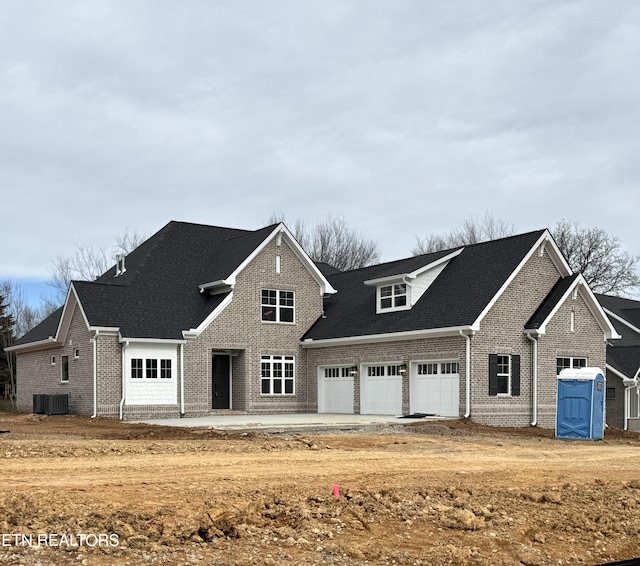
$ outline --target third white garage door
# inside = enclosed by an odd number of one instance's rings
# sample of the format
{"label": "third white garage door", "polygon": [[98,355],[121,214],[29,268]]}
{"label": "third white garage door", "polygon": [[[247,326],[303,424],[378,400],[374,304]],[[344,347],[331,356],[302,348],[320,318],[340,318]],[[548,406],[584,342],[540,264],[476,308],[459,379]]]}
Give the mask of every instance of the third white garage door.
{"label": "third white garage door", "polygon": [[361,413],[375,415],[402,415],[402,378],[400,365],[371,365],[363,367],[363,375],[361,381]]}
{"label": "third white garage door", "polygon": [[413,363],[411,367],[410,394],[410,407],[411,413],[419,413],[453,417],[459,417],[459,364],[455,361],[446,361],[442,362],[425,362]]}

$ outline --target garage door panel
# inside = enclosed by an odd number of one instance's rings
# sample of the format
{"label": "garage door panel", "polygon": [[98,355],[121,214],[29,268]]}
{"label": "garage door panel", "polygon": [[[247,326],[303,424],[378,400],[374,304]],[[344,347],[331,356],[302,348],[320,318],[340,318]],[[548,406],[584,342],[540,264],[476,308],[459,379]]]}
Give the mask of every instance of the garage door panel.
{"label": "garage door panel", "polygon": [[[451,363],[441,363],[433,364],[429,363],[430,370],[436,373],[419,375],[417,370],[421,363],[415,366],[412,373],[410,399],[411,412],[453,417],[459,416],[459,375],[451,373],[441,373],[442,369],[450,367]],[[454,368],[458,367],[456,362]]]}
{"label": "garage door panel", "polygon": [[354,414],[354,381],[353,376],[348,374],[350,368],[321,368],[319,373],[318,402],[318,412],[323,413],[339,413]]}
{"label": "garage door panel", "polygon": [[[383,415],[402,415],[402,376],[397,374],[399,366],[395,365],[390,366],[375,366],[375,372],[368,371],[372,368],[368,368],[362,380],[361,396],[362,394],[361,411],[362,414]],[[378,373],[373,375],[370,373]]]}

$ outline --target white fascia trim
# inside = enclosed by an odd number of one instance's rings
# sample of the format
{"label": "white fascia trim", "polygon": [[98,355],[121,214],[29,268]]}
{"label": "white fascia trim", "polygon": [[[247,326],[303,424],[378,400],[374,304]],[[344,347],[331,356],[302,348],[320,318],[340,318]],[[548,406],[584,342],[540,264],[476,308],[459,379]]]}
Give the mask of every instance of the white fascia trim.
{"label": "white fascia trim", "polygon": [[[90,330],[90,324],[79,299],[77,292],[72,281],[69,288],[63,309],[55,336],[57,340],[64,343],[66,339],[66,334],[63,338],[61,335],[64,327],[68,333],[71,322],[69,318],[74,306],[78,305],[87,329]],[[74,304],[71,303],[73,299]]]}
{"label": "white fascia trim", "polygon": [[120,327],[108,327],[92,326],[88,329],[94,332],[98,331],[100,335],[116,335],[120,336]]}
{"label": "white fascia trim", "polygon": [[574,274],[551,236],[548,230],[545,230],[538,240],[532,247],[509,277],[481,313],[473,324],[472,327],[474,331],[479,331],[481,321],[495,304],[529,260],[539,249],[541,245],[545,244],[545,251],[552,250],[550,257],[558,269],[562,278]]}
{"label": "white fascia trim", "polygon": [[185,340],[189,338],[197,338],[205,328],[232,302],[233,292],[231,291],[221,302],[205,319],[197,328],[182,331],[182,334]]}
{"label": "white fascia trim", "polygon": [[605,340],[622,338],[608,318],[603,308],[600,304],[581,273],[577,278],[582,284],[583,289],[585,289],[590,300],[587,303],[587,304],[595,318],[599,321],[601,326],[605,333]]}
{"label": "white fascia trim", "polygon": [[119,342],[124,343],[131,344],[138,343],[168,345],[175,344],[177,345],[186,343],[186,340],[174,339],[165,339],[143,338],[130,338],[119,336]]}
{"label": "white fascia trim", "polygon": [[3,349],[6,352],[24,352],[33,351],[58,347],[62,346],[63,344],[50,336],[49,338],[35,342],[31,342],[26,344],[10,346]]}
{"label": "white fascia trim", "polygon": [[407,340],[414,340],[422,338],[430,338],[448,336],[458,336],[462,333],[474,334],[472,327],[467,326],[443,328],[399,332],[379,334],[364,336],[356,336],[318,340],[308,339],[299,342],[303,348],[318,348],[343,345],[398,341]]}
{"label": "white fascia trim", "polygon": [[640,334],[640,329],[639,329],[630,323],[625,319],[616,314],[608,309],[604,308],[603,307],[604,312],[610,317],[613,318],[626,326],[638,334]]}
{"label": "white fascia trim", "polygon": [[630,378],[625,375],[610,365],[606,364],[605,368],[607,372],[611,372],[622,379],[624,384],[628,386],[637,384],[637,374],[635,378]]}
{"label": "white fascia trim", "polygon": [[372,286],[399,281],[405,279],[415,279],[420,275],[444,263],[448,262],[459,255],[464,251],[464,246],[448,255],[444,256],[409,273],[403,273],[364,281],[364,285]]}
{"label": "white fascia trim", "polygon": [[254,250],[225,281],[228,284],[233,287],[235,284],[237,275],[264,249],[273,238],[278,238],[281,243],[282,236],[285,236],[287,242],[296,255],[306,267],[312,276],[320,285],[320,295],[334,294],[338,292],[331,285],[304,250],[298,243],[284,224],[280,222],[268,237],[258,246]]}

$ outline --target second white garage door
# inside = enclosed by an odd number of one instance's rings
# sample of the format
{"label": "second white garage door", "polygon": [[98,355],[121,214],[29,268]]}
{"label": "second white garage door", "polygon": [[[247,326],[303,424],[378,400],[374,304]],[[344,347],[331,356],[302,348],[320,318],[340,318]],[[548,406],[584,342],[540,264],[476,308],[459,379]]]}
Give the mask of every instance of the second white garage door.
{"label": "second white garage door", "polygon": [[382,415],[402,415],[402,376],[400,372],[401,365],[371,365],[363,367],[363,375],[361,381],[361,414]]}
{"label": "second white garage door", "polygon": [[453,417],[459,417],[459,363],[454,361],[441,362],[413,363],[411,370],[410,393],[410,409],[412,413],[419,413]]}

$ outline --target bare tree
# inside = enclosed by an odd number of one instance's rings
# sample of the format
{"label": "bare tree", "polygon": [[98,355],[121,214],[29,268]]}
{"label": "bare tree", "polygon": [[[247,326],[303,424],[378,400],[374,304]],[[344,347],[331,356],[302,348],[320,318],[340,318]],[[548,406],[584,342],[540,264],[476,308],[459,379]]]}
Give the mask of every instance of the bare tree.
{"label": "bare tree", "polygon": [[[342,271],[356,269],[376,263],[379,259],[380,255],[377,243],[372,240],[365,239],[357,230],[351,227],[342,215],[330,215],[325,219],[320,221],[309,230],[303,220],[297,219],[290,229],[297,241],[314,261],[325,262]],[[269,223],[284,222],[284,215],[280,213],[273,213],[269,219]]]}
{"label": "bare tree", "polygon": [[51,277],[49,283],[54,289],[54,297],[45,300],[45,308],[50,311],[54,310],[64,303],[70,282],[74,280],[91,281],[106,271],[119,254],[125,255],[136,249],[147,237],[135,231],[131,232],[128,228],[121,234],[116,236],[114,246],[110,255],[104,248],[96,248],[76,244],[76,252],[70,256],[59,256],[54,260],[49,270]]}
{"label": "bare tree", "polygon": [[483,218],[469,216],[457,227],[444,234],[430,234],[422,238],[416,235],[416,244],[411,251],[413,255],[419,255],[469,245],[513,235],[515,231],[515,226],[493,216],[487,211]]}
{"label": "bare tree", "polygon": [[27,299],[23,287],[18,283],[10,279],[0,281],[0,296],[4,296],[7,304],[9,314],[14,319],[14,332],[16,337],[21,337],[43,320],[49,313],[44,307],[35,308],[30,305]]}
{"label": "bare tree", "polygon": [[0,291],[0,385],[2,386],[3,394],[9,396],[13,405],[15,401],[15,355],[11,352],[6,352],[4,349],[13,345],[15,336],[14,331],[15,321],[10,311],[6,297]]}
{"label": "bare tree", "polygon": [[619,239],[600,228],[583,228],[577,221],[569,221],[562,219],[550,232],[573,271],[581,273],[593,291],[600,294],[624,295],[629,294],[640,286],[640,277],[637,271],[639,256],[634,256],[621,249],[621,245]]}

